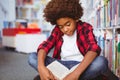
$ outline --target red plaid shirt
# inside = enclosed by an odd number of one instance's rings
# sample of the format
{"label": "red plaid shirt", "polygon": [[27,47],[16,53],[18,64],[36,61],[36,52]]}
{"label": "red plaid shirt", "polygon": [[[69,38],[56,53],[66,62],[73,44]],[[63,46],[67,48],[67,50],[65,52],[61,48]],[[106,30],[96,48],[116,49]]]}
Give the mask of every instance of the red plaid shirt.
{"label": "red plaid shirt", "polygon": [[[93,51],[98,53],[99,55],[101,51],[101,48],[98,46],[97,42],[93,33],[93,29],[91,25],[87,23],[79,21],[77,24],[77,29],[76,27],[77,31],[77,41],[76,41],[79,51],[81,52],[83,56],[89,51]],[[46,54],[48,54],[50,50],[54,47],[54,50],[53,57],[58,59],[62,58],[60,56],[61,51],[61,47],[63,42],[62,36],[64,35],[60,30],[58,26],[55,26],[55,27],[52,32],[50,36],[49,36],[47,40],[40,44],[37,51],[42,48],[43,49],[48,53]]]}

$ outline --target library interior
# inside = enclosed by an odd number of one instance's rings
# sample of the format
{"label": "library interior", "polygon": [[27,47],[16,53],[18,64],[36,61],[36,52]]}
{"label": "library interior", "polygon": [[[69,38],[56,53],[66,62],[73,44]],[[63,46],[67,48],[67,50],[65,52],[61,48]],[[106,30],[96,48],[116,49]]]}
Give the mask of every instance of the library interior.
{"label": "library interior", "polygon": [[[30,67],[28,63],[28,59],[29,53],[36,52],[39,45],[41,43],[48,38],[54,26],[47,22],[46,22],[43,16],[43,11],[46,5],[50,0],[0,0],[0,74],[0,80],[33,80],[33,79],[38,73]],[[93,27],[93,32],[97,41],[97,42],[101,49],[101,56],[105,56],[107,59],[109,63],[109,67],[113,72],[116,76],[120,77],[120,0],[80,0],[80,4],[81,3],[84,10],[83,15],[81,19],[82,21],[90,23]]]}

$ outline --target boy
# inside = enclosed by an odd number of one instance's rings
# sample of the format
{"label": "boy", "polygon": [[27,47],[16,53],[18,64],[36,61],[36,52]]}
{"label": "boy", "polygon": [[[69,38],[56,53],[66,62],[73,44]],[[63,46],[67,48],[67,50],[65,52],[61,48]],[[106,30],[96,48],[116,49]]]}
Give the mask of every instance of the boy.
{"label": "boy", "polygon": [[[108,77],[109,79],[110,80],[118,80],[118,79],[108,68],[108,63],[106,59],[102,56],[99,56],[101,50],[97,43],[97,42],[93,33],[93,29],[91,25],[85,22],[83,22],[80,20],[78,20],[82,17],[83,13],[83,10],[80,3],[79,4],[79,0],[51,0],[46,6],[46,7],[44,10],[44,14],[45,20],[49,22],[53,25],[56,25],[53,30],[51,34],[46,41],[45,41],[39,45],[37,52],[37,54],[35,53],[30,54],[29,60],[29,64],[37,70],[40,76],[40,79],[43,80],[56,80],[56,77],[45,67],[55,60],[57,60],[64,65],[70,69],[72,67],[77,64],[79,64],[79,66],[72,72],[66,76],[63,80],[84,80],[93,79],[98,76],[100,75],[104,75]],[[54,46],[54,52],[52,58],[47,56],[51,49],[53,49]]]}

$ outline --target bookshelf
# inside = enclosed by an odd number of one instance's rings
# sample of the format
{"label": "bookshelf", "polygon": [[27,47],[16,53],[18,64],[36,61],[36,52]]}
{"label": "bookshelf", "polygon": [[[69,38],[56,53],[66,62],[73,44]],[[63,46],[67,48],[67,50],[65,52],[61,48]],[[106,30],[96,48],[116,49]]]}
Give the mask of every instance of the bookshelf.
{"label": "bookshelf", "polygon": [[[16,9],[15,7],[16,13],[16,23],[20,23],[19,22],[21,23],[21,21],[24,22],[22,21],[26,22],[28,28],[29,26],[29,24],[34,23],[35,23],[39,26],[36,26],[40,28],[39,25],[40,27],[39,23],[39,19],[40,20],[38,16],[39,14],[38,15],[39,7],[36,7],[35,3],[34,5],[34,0],[16,0]],[[16,26],[17,28],[17,25]]]}
{"label": "bookshelf", "polygon": [[[6,9],[5,9],[9,14],[9,16],[8,14],[6,18],[6,14],[3,19],[5,20],[1,21],[3,24],[3,28],[1,29],[2,33],[2,43],[3,47],[8,47],[15,48],[17,51],[22,52],[28,53],[28,49],[31,52],[36,51],[36,47],[39,45],[36,44],[39,44],[40,40],[46,39],[46,36],[48,36],[50,32],[52,25],[48,24],[50,23],[45,22],[45,20],[43,18],[43,10],[46,4],[49,0],[2,0],[4,1],[0,1],[0,2],[4,3]],[[35,45],[37,46],[34,48],[32,48],[33,45]],[[24,44],[26,45],[21,48],[21,45],[25,45]],[[30,48],[28,45],[32,45]],[[29,43],[31,43],[31,44],[26,44],[27,43],[27,42]],[[31,42],[32,42],[35,41],[33,44]],[[26,42],[26,43],[24,43],[25,40]],[[22,38],[26,37],[25,38],[25,39]],[[21,43],[22,43],[22,44],[18,44]],[[21,49],[23,49],[24,47],[24,50]],[[34,40],[35,39],[37,40]]]}
{"label": "bookshelf", "polygon": [[0,0],[0,27],[1,25],[0,30],[0,38],[2,38],[2,30],[5,28],[27,28],[25,27],[30,28],[40,28],[42,31],[44,33],[48,35],[49,35],[49,34],[52,29],[52,25],[51,25],[44,20],[43,15],[43,10],[45,6],[49,0]]}
{"label": "bookshelf", "polygon": [[[107,58],[109,62],[109,66],[114,73],[116,73],[116,75],[120,76],[120,55],[119,48],[120,48],[118,44],[119,42],[120,44],[120,0],[93,0],[94,4],[92,2],[91,5],[90,4],[92,10],[93,9],[91,12],[92,14],[86,16],[88,16],[86,20],[87,21],[94,26],[94,32],[99,45],[100,45],[100,46],[102,50],[102,55],[106,57]],[[90,8],[89,5],[88,7]]]}
{"label": "bookshelf", "polygon": [[44,20],[43,15],[43,10],[45,7],[45,6],[49,0],[16,0],[16,19],[17,21],[21,20],[25,20],[26,21],[28,25],[32,23],[36,23],[38,26],[38,27],[42,29],[42,31],[46,32],[44,31],[50,31],[52,26],[53,25],[51,25]]}

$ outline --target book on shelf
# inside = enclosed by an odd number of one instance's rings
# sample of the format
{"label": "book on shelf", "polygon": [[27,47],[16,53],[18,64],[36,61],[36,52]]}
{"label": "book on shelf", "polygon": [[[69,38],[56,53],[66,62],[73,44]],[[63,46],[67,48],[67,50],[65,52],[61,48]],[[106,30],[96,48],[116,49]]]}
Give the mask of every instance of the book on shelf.
{"label": "book on shelf", "polygon": [[70,73],[76,69],[76,67],[80,64],[78,64],[74,66],[70,69],[69,69],[65,66],[59,62],[57,61],[53,61],[52,63],[47,66],[47,67],[53,74],[55,76],[59,79],[57,80],[61,80]]}
{"label": "book on shelf", "polygon": [[100,6],[102,7],[100,7],[96,10],[96,14],[97,20],[96,19],[97,26],[101,28],[102,27],[112,27],[118,25],[120,25],[120,0],[110,0],[106,2],[103,2],[105,3]]}
{"label": "book on shelf", "polygon": [[6,28],[14,28],[15,26],[14,21],[3,21],[3,27]]}
{"label": "book on shelf", "polygon": [[116,60],[117,66],[116,64],[117,67],[120,66],[120,34],[117,34],[117,52],[116,56],[117,58],[117,62]]}
{"label": "book on shelf", "polygon": [[30,7],[16,7],[16,17],[19,19],[23,19],[34,20],[38,20],[38,9],[33,8],[35,7],[28,8]]}
{"label": "book on shelf", "polygon": [[101,19],[100,23],[101,21],[100,25],[101,23],[101,28],[102,28],[106,27],[104,25],[104,13],[103,15],[104,11],[104,6],[102,9],[101,7],[100,16]]}
{"label": "book on shelf", "polygon": [[[120,66],[120,33],[119,33],[117,33],[120,28],[119,29],[120,23],[120,0],[102,0],[104,1],[101,0],[100,1],[101,6],[97,5],[99,6],[95,6],[96,10],[96,16],[95,14],[96,19],[93,24],[94,25],[96,24],[95,28],[99,28],[98,29],[100,32],[105,31],[106,31],[106,33],[105,37],[100,36],[96,36],[96,38],[100,47],[101,47],[102,51],[101,51],[106,58],[108,59],[109,63],[109,67],[115,72],[118,67],[119,66]],[[119,39],[117,42],[115,36],[119,37],[117,38]],[[93,23],[93,19],[89,19],[92,21]],[[105,2],[103,4],[103,1]],[[118,34],[116,36],[116,33]],[[119,69],[120,72],[120,67]],[[96,32],[98,32],[97,30]]]}
{"label": "book on shelf", "polygon": [[16,5],[21,6],[23,5],[23,0],[16,0]]}
{"label": "book on shelf", "polygon": [[105,40],[103,36],[99,36],[99,46],[100,46],[102,50],[101,51],[101,55],[104,55],[105,44]]}
{"label": "book on shelf", "polygon": [[120,0],[118,2],[118,25],[120,25]]}
{"label": "book on shelf", "polygon": [[112,39],[108,39],[106,40],[105,41],[105,49],[104,47],[105,51],[105,55],[104,55],[107,59],[109,61],[109,65],[108,63],[110,69],[114,68],[112,67],[113,59],[113,55],[114,55],[112,50],[113,46],[111,46],[112,44],[113,39],[112,41]]}
{"label": "book on shelf", "polygon": [[32,5],[33,4],[33,0],[16,0],[16,5],[19,6],[28,5]]}

